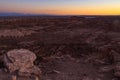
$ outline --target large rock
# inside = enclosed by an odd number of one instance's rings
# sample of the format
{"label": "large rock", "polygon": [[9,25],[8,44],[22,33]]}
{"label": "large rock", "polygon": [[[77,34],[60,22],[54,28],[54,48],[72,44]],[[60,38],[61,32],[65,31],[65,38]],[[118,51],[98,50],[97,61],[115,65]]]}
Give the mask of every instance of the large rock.
{"label": "large rock", "polygon": [[6,55],[5,53],[4,60],[5,64],[8,69],[8,70],[10,73],[14,73],[14,72],[18,71],[18,75],[21,76],[31,76],[32,74],[36,75],[40,75],[41,72],[39,68],[32,63],[35,61],[36,57],[36,55],[32,52],[28,50],[24,49],[16,49],[9,51]]}

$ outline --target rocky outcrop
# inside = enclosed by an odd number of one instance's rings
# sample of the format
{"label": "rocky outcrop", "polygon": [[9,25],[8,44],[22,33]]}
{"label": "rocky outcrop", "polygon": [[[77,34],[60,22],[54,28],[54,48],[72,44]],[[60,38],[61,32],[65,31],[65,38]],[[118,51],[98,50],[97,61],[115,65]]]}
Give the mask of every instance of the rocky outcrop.
{"label": "rocky outcrop", "polygon": [[24,49],[13,49],[15,50],[7,51],[9,52],[5,54],[4,57],[4,62],[8,70],[11,74],[16,74],[17,71],[18,76],[25,76],[25,77],[34,75],[39,77],[41,73],[41,71],[38,67],[33,64],[34,60],[35,62],[36,56],[33,52],[32,52],[28,50]]}

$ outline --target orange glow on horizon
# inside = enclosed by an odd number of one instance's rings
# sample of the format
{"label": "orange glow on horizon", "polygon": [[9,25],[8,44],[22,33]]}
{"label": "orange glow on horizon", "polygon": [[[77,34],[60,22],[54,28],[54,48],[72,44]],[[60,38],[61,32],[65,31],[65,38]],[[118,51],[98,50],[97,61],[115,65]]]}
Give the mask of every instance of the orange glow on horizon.
{"label": "orange glow on horizon", "polygon": [[37,1],[33,0],[10,0],[12,1],[8,0],[1,0],[0,3],[0,12],[12,12],[23,13],[40,14],[48,14],[65,15],[120,15],[120,0],[35,0]]}
{"label": "orange glow on horizon", "polygon": [[68,8],[64,7],[66,8],[62,7],[65,9],[56,9],[58,8],[50,9],[43,9],[32,7],[34,8],[27,8],[21,9],[11,8],[7,9],[9,8],[5,9],[1,10],[3,9],[0,10],[4,12],[8,12],[12,11],[13,12],[24,13],[39,14],[49,14],[64,15],[120,15],[120,8],[118,7],[96,7],[98,8],[94,7],[89,7],[91,8],[87,7],[78,8],[74,7],[70,8],[71,7]]}
{"label": "orange glow on horizon", "polygon": [[[69,10],[67,9],[65,10],[43,10],[42,13],[45,14],[52,14],[65,15],[120,15],[120,10],[118,9],[73,9]],[[41,13],[41,10],[38,10],[31,13],[37,13],[37,14]]]}
{"label": "orange glow on horizon", "polygon": [[44,14],[50,14],[65,15],[120,15],[120,6],[115,6],[111,7],[113,6],[110,7],[110,5],[106,7],[103,6],[102,8],[101,6],[97,7],[93,6],[94,7],[87,7],[89,6],[85,7],[85,6],[79,8],[78,6],[78,8],[74,7],[70,8],[72,7],[65,8],[67,7],[64,7],[60,9],[61,8],[48,9],[44,9],[44,10],[37,8],[35,8],[31,10],[28,11],[32,13],[41,14],[41,13]]}

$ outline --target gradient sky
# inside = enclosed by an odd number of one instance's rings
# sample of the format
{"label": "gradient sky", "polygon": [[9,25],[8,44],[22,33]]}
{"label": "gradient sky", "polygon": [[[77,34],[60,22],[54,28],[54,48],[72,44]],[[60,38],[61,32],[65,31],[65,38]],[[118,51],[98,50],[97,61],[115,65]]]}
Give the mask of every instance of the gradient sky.
{"label": "gradient sky", "polygon": [[66,14],[71,15],[120,15],[120,0],[0,0],[0,12],[10,12],[27,13],[44,14],[55,14],[68,15]]}

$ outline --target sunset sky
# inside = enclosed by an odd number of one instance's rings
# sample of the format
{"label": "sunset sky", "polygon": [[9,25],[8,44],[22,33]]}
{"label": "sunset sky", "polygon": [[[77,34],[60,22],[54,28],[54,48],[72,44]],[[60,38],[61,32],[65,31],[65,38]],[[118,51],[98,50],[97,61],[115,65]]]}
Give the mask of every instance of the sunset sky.
{"label": "sunset sky", "polygon": [[50,14],[67,15],[120,15],[120,0],[0,0],[0,12],[12,12],[23,13],[40,14]]}

